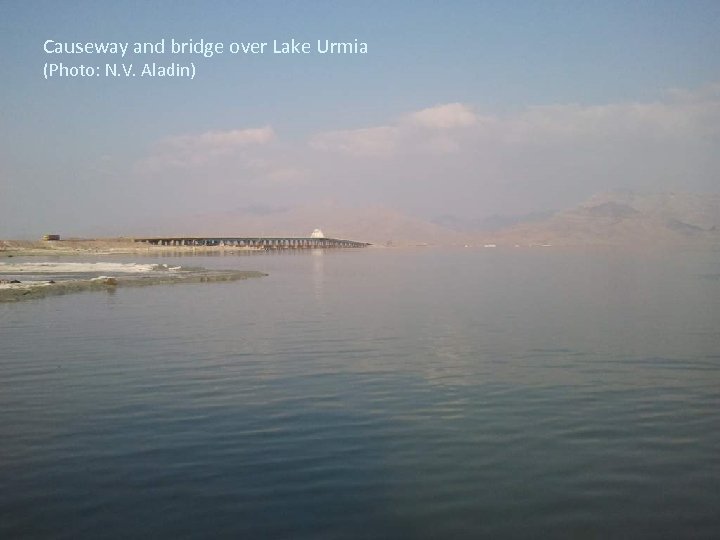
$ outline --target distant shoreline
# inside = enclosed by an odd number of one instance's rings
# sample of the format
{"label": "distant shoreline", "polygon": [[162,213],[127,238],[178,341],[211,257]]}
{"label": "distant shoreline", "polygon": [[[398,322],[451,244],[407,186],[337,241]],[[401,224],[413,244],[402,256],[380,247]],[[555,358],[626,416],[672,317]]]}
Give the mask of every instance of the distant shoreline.
{"label": "distant shoreline", "polygon": [[105,239],[79,239],[26,241],[28,240],[0,240],[0,258],[7,257],[41,256],[100,255],[119,255],[124,254],[147,255],[159,254],[171,252],[192,253],[225,252],[245,252],[262,251],[255,248],[244,246],[159,246],[136,242],[130,238],[107,238]]}
{"label": "distant shoreline", "polygon": [[[434,248],[478,250],[482,251],[535,250],[558,250],[593,249],[644,252],[671,250],[716,250],[720,248],[720,241],[707,230],[707,237],[696,238],[686,237],[665,238],[652,242],[637,238],[633,241],[621,241],[616,237],[603,237],[599,235],[592,239],[556,238],[551,235],[504,236],[500,234],[462,242],[391,242],[368,244],[368,249],[430,249]],[[159,245],[136,241],[127,237],[112,238],[44,240],[0,240],[0,260],[16,257],[49,257],[100,256],[133,255],[144,256],[222,254],[238,254],[267,253],[269,249],[244,245]],[[289,248],[293,251],[310,251],[317,248]],[[282,251],[288,248],[277,246],[270,250]]]}

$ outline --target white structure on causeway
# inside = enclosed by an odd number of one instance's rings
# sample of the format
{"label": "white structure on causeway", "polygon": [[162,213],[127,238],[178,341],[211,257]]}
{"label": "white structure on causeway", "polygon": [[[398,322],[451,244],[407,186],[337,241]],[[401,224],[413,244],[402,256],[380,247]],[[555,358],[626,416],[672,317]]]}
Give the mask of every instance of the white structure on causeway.
{"label": "white structure on causeway", "polygon": [[325,238],[325,236],[321,229],[315,228],[311,235],[311,238]]}

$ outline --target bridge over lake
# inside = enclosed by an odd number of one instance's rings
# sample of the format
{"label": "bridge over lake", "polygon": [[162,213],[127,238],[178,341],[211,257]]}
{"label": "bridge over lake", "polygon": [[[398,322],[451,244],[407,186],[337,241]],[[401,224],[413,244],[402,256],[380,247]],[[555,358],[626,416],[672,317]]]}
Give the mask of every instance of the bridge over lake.
{"label": "bridge over lake", "polygon": [[134,241],[159,246],[209,246],[248,247],[270,249],[302,249],[325,248],[363,248],[372,244],[361,242],[331,238],[303,237],[183,237],[152,237],[150,238],[135,238]]}

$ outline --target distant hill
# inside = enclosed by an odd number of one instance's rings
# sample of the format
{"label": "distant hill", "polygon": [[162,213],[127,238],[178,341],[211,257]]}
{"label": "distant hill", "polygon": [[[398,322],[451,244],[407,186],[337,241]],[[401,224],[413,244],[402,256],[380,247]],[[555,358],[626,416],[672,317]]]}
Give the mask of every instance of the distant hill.
{"label": "distant hill", "polygon": [[483,218],[465,219],[454,215],[446,214],[439,216],[432,221],[433,223],[458,232],[484,232],[501,230],[522,223],[529,223],[541,221],[550,217],[555,213],[551,211],[545,211],[519,215],[512,215],[494,214]]}
{"label": "distant hill", "polygon": [[557,213],[545,220],[530,224],[526,223],[505,229],[495,234],[483,234],[481,240],[487,242],[510,244],[597,245],[640,245],[706,243],[720,243],[720,195],[705,195],[682,193],[639,194],[635,193],[605,193],[593,197],[588,201],[572,209]]}

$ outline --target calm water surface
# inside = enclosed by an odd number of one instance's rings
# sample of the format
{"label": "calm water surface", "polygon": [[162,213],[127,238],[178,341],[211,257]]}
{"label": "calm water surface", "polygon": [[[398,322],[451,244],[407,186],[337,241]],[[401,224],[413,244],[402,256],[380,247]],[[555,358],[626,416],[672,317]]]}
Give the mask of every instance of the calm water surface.
{"label": "calm water surface", "polygon": [[265,270],[271,276],[242,282],[121,289],[114,293],[84,293],[0,306],[0,538],[718,538],[720,524],[720,253],[637,254],[604,252],[565,252],[553,250],[370,250],[172,259],[184,265]]}

